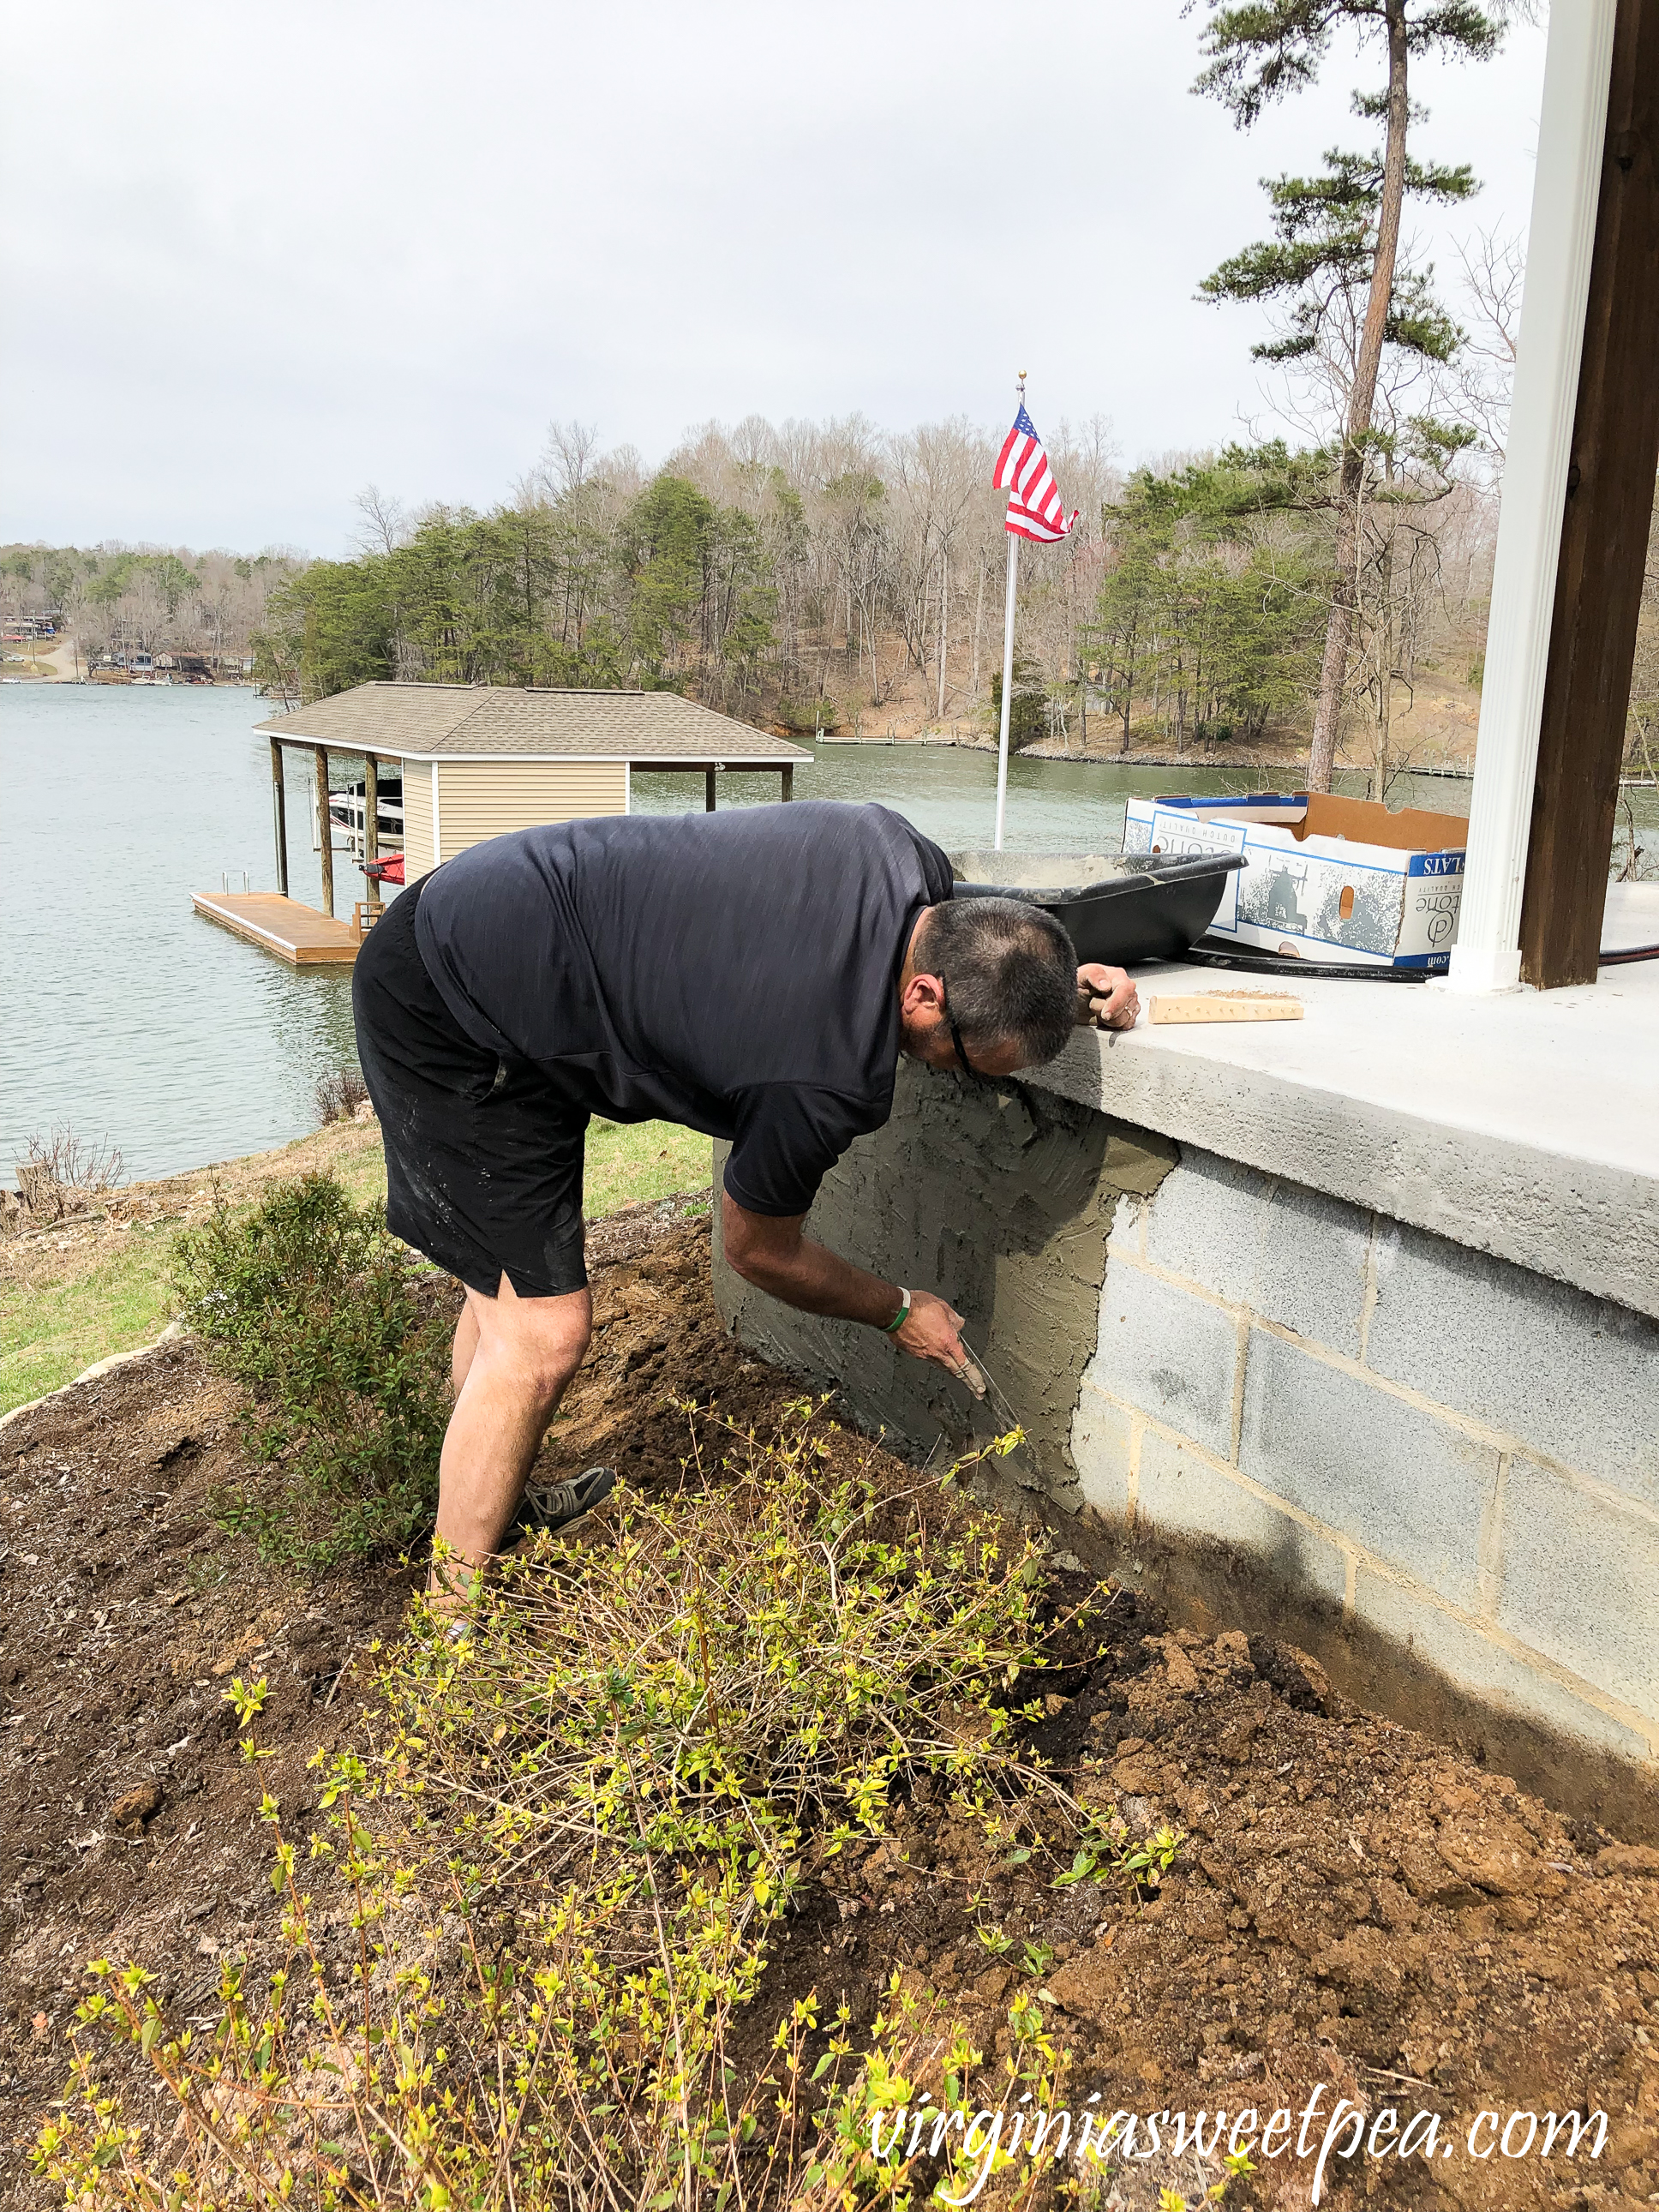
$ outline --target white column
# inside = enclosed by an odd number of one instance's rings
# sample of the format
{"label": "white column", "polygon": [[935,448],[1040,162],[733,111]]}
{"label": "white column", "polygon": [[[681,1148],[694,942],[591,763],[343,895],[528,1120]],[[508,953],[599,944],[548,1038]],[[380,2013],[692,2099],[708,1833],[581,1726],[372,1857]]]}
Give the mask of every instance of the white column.
{"label": "white column", "polygon": [[1553,609],[1603,154],[1616,0],[1554,0],[1550,17],[1522,309],[1502,492],[1459,933],[1447,980],[1452,989],[1475,992],[1510,989],[1520,981],[1519,926]]}

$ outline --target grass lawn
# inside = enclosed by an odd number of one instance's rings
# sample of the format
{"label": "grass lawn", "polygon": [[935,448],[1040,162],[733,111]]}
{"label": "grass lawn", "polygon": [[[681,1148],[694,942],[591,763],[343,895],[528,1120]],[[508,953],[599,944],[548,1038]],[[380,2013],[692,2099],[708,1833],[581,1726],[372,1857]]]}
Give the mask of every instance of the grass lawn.
{"label": "grass lawn", "polygon": [[653,1122],[623,1126],[597,1120],[589,1126],[583,1197],[587,1218],[597,1219],[629,1205],[708,1186],[711,1173],[711,1149],[709,1138],[672,1124]]}
{"label": "grass lawn", "polygon": [[[168,1279],[173,1239],[179,1226],[198,1218],[212,1205],[216,1188],[233,1206],[251,1200],[268,1184],[319,1168],[332,1171],[358,1203],[385,1195],[385,1167],[376,1125],[337,1125],[286,1146],[163,1182],[134,1186],[118,1194],[108,1212],[40,1235],[0,1242],[0,1413],[57,1389],[104,1357],[153,1341],[172,1316]],[[595,1120],[588,1134],[585,1197],[587,1216],[595,1219],[631,1204],[707,1186],[710,1174],[709,1139],[668,1123],[619,1126]]]}
{"label": "grass lawn", "polygon": [[106,1242],[76,1269],[53,1270],[49,1282],[7,1281],[0,1291],[0,1412],[47,1394],[106,1354],[153,1341],[170,1316],[166,1283],[170,1231],[146,1229]]}

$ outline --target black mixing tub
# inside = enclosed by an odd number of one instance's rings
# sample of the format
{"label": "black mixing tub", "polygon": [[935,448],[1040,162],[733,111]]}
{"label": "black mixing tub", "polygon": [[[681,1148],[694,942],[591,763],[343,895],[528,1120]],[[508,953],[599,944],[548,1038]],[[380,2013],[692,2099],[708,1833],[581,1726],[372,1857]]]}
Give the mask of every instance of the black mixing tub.
{"label": "black mixing tub", "polygon": [[[1013,899],[1039,906],[1059,921],[1072,939],[1079,962],[1130,967],[1148,961],[1179,961],[1209,927],[1219,907],[1227,875],[1248,865],[1241,854],[1125,854],[1105,864],[1113,872],[1081,886],[1059,886],[1030,881],[1031,877],[1065,871],[1066,860],[1001,854],[992,863],[1005,882],[957,881],[955,897],[991,896]],[[985,864],[992,856],[967,855],[961,865]]]}

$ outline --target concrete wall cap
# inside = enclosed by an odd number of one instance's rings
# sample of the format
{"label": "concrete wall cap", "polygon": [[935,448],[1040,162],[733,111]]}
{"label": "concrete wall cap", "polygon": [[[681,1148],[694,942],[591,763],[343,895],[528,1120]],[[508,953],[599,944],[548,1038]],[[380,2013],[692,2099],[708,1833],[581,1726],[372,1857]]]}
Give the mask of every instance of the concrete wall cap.
{"label": "concrete wall cap", "polygon": [[[1659,1126],[1650,1104],[1659,1083],[1659,963],[1607,970],[1596,987],[1472,998],[1424,988],[1297,979],[1307,1018],[1297,1024],[1139,1028],[1125,1036],[1079,1031],[1058,1059],[1021,1079],[1085,1105],[1535,1270],[1659,1318]],[[1212,970],[1172,967],[1158,971],[1158,988],[1179,991],[1214,981]]]}

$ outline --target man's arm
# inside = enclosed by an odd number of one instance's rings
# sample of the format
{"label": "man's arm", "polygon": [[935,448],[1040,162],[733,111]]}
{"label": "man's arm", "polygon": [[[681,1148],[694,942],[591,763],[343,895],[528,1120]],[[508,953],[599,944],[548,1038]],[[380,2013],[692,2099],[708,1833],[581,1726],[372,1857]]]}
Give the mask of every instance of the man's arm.
{"label": "man's arm", "polygon": [[[726,1259],[743,1279],[796,1309],[830,1317],[844,1318],[882,1328],[891,1321],[902,1304],[901,1289],[858,1267],[800,1233],[804,1215],[778,1218],[750,1212],[722,1190],[722,1230]],[[928,1291],[912,1289],[910,1310],[894,1341],[912,1356],[934,1362],[963,1380],[967,1357],[959,1335],[963,1316]]]}

